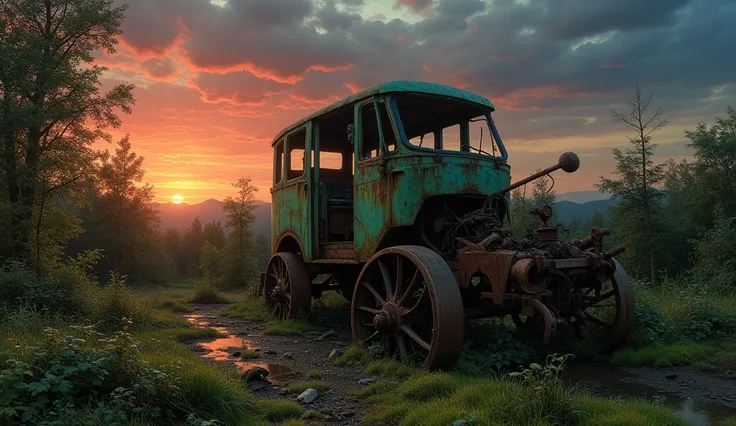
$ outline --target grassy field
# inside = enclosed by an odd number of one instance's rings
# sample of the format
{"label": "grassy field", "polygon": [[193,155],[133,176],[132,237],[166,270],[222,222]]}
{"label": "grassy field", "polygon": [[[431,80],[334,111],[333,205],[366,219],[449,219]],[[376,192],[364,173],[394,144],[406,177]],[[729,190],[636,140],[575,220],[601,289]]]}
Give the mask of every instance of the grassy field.
{"label": "grassy field", "polygon": [[[347,301],[335,293],[313,303],[315,308],[307,318],[288,321],[273,321],[260,299],[248,298],[244,292],[218,291],[209,286],[180,281],[162,287],[138,289],[132,292],[123,286],[109,286],[95,294],[87,319],[50,315],[23,308],[13,312],[5,312],[0,330],[0,380],[6,391],[0,419],[26,418],[32,420],[51,411],[61,425],[79,424],[79,418],[95,425],[120,420],[122,424],[160,424],[161,419],[176,419],[177,423],[203,426],[214,420],[231,425],[309,424],[299,419],[306,411],[291,400],[255,400],[235,372],[201,360],[182,342],[199,337],[218,337],[217,330],[195,328],[180,315],[195,311],[189,303],[230,303],[222,315],[269,323],[268,334],[290,335],[325,326],[349,326]],[[456,373],[427,373],[391,360],[379,359],[360,346],[350,346],[332,363],[361,369],[379,380],[352,395],[369,406],[364,423],[412,425],[577,424],[605,425],[612,424],[683,424],[669,409],[643,401],[603,399],[571,388],[560,381],[560,359],[548,365],[532,363],[539,358],[533,348],[515,340],[512,330],[503,322],[489,320],[472,324]],[[730,339],[735,299],[698,297],[683,291],[678,297],[662,290],[638,289],[637,326],[629,346],[617,352],[610,361],[621,364],[665,366],[684,365],[724,373],[733,369],[736,346]],[[329,386],[320,380],[319,372],[311,372],[309,381],[294,383],[288,390],[291,396],[309,387],[325,390]],[[504,367],[521,364],[530,365],[518,374],[503,374]],[[129,318],[115,327],[112,318]],[[102,335],[91,324],[104,325]],[[478,371],[490,372],[485,378]]]}
{"label": "grassy field", "polygon": [[[196,329],[178,314],[194,311],[185,303],[197,299],[199,291],[190,282],[177,282],[165,287],[127,292],[113,295],[102,293],[99,298],[111,297],[116,300],[97,300],[99,306],[138,319],[140,324],[130,320],[114,332],[101,334],[86,321],[58,316],[51,317],[29,310],[7,313],[0,329],[0,362],[3,366],[0,380],[5,390],[0,419],[29,421],[50,415],[62,424],[100,424],[119,421],[123,424],[160,424],[165,419],[177,424],[204,425],[213,420],[232,425],[266,425],[273,419],[297,418],[304,412],[299,405],[282,401],[275,405],[268,402],[256,402],[236,372],[203,361],[181,342],[200,337],[218,337],[218,332],[210,328]],[[210,301],[235,300],[240,296],[236,293],[219,293]]]}

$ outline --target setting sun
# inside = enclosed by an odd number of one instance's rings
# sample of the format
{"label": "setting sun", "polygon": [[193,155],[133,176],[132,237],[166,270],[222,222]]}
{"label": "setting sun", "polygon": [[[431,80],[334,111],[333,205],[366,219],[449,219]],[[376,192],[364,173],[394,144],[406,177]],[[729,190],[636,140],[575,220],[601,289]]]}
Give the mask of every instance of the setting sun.
{"label": "setting sun", "polygon": [[172,202],[175,204],[180,204],[182,203],[184,199],[182,195],[177,194],[177,195],[172,196]]}

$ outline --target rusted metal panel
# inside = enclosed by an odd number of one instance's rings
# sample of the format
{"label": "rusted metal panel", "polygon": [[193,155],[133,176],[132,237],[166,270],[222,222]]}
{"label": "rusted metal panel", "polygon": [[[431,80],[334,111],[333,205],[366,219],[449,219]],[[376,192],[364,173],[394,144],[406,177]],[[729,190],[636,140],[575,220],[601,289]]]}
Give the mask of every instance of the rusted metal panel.
{"label": "rusted metal panel", "polygon": [[[271,227],[272,241],[272,253],[275,253],[280,242],[286,234],[296,239],[302,250],[302,255],[307,262],[313,258],[315,253],[314,246],[314,230],[312,225],[313,209],[312,185],[307,184],[311,179],[311,122],[304,127],[306,134],[303,169],[303,175],[289,179],[286,173],[290,167],[288,134],[286,139],[284,161],[281,165],[284,178],[271,189],[272,199],[272,223]],[[297,128],[294,132],[302,130]]]}
{"label": "rusted metal panel", "polygon": [[353,244],[349,243],[322,243],[321,256],[324,259],[347,260],[352,260],[354,256]]}
{"label": "rusted metal panel", "polygon": [[491,158],[478,158],[458,153],[458,155],[414,153],[410,151],[410,155],[398,156],[387,161],[386,167],[391,186],[390,212],[391,226],[407,226],[413,224],[424,200],[430,197],[440,195],[475,194],[488,195],[501,189],[510,183],[510,169],[508,165]]}
{"label": "rusted metal panel", "polygon": [[375,252],[381,238],[391,225],[390,212],[391,201],[388,194],[388,183],[379,168],[380,158],[359,163],[355,170],[354,180],[355,184],[354,229],[355,256],[357,261],[367,261]]}
{"label": "rusted metal panel", "polygon": [[509,275],[509,271],[513,262],[516,252],[512,251],[489,251],[467,250],[458,253],[458,267],[460,271],[461,280],[461,285],[467,286],[473,275],[479,272],[487,277],[491,281],[493,302],[498,305],[503,305]]}

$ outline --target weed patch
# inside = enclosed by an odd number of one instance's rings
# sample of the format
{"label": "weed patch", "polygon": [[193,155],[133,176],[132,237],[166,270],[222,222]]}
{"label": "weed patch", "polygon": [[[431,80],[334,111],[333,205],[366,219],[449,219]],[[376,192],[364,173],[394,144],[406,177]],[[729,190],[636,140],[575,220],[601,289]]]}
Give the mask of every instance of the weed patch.
{"label": "weed patch", "polygon": [[344,350],[343,354],[333,360],[333,364],[337,366],[347,366],[365,363],[369,361],[371,357],[369,352],[364,346],[356,344],[352,344]]}
{"label": "weed patch", "polygon": [[167,299],[158,302],[154,305],[156,308],[165,310],[174,313],[191,313],[195,311],[195,309],[179,301],[171,299]]}
{"label": "weed patch", "polygon": [[701,360],[713,355],[717,349],[712,345],[703,343],[691,342],[686,343],[656,347],[628,348],[621,349],[612,356],[612,363],[623,365],[665,367],[689,365],[696,361]]}
{"label": "weed patch", "polygon": [[261,357],[262,356],[260,352],[252,351],[254,350],[244,349],[246,350],[242,350],[240,355],[241,359],[256,359]]}
{"label": "weed patch", "polygon": [[279,422],[291,419],[298,419],[304,412],[301,406],[295,402],[286,400],[272,399],[264,399],[257,402],[257,407],[262,414],[268,421],[275,422]]}
{"label": "weed patch", "polygon": [[306,377],[308,378],[318,380],[316,379],[321,379],[321,373],[317,370],[311,370],[306,373]]}
{"label": "weed patch", "polygon": [[229,303],[229,300],[220,295],[216,287],[208,282],[202,281],[195,284],[195,294],[189,301],[189,303],[206,304],[224,304]]}
{"label": "weed patch", "polygon": [[301,334],[312,329],[312,326],[306,322],[298,320],[287,320],[283,321],[272,321],[268,323],[264,333],[266,335],[275,335],[288,336]]}
{"label": "weed patch", "polygon": [[418,371],[418,370],[407,364],[396,360],[388,359],[380,359],[371,362],[366,369],[367,374],[403,379],[407,378]]}
{"label": "weed patch", "polygon": [[244,300],[233,303],[224,309],[221,313],[224,316],[232,318],[237,318],[252,321],[260,321],[265,322],[270,320],[274,317],[266,309],[265,303],[262,298],[249,297]]}

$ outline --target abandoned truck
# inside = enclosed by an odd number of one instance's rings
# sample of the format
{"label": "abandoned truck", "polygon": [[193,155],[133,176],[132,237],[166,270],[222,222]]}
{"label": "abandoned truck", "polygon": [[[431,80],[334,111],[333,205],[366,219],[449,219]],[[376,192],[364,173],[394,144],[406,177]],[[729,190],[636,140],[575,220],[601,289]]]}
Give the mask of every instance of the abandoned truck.
{"label": "abandoned truck", "polygon": [[576,338],[587,338],[607,352],[623,344],[633,326],[634,314],[633,292],[626,273],[614,256],[624,251],[622,247],[604,252],[603,238],[609,231],[595,227],[586,239],[568,242],[559,240],[559,228],[548,223],[553,211],[547,206],[530,213],[540,217],[540,227],[531,235],[515,236],[508,230],[510,191],[559,169],[572,174],[581,164],[576,153],[562,153],[557,164],[511,185],[508,155],[492,117],[495,108],[488,99],[469,92],[442,85],[411,81],[396,81],[380,84],[345,98],[289,126],[275,137],[272,197],[272,256],[260,281],[266,305],[275,316],[284,320],[311,309],[311,300],[326,290],[338,290],[350,303],[353,341],[367,345],[380,345],[385,352],[420,363],[425,369],[450,368],[459,356],[466,319],[510,316],[518,327],[536,328],[546,344],[562,327]]}

